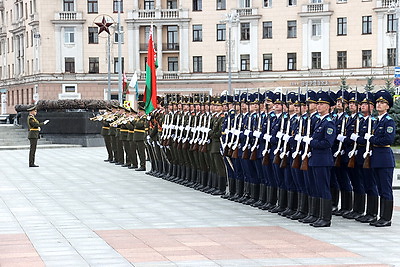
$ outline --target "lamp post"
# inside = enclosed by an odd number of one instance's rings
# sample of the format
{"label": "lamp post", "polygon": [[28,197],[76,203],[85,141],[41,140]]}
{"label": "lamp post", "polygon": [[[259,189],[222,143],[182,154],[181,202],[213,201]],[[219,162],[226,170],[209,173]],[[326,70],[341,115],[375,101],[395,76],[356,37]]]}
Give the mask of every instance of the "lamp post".
{"label": "lamp post", "polygon": [[122,62],[122,57],[121,34],[121,0],[119,0],[118,3],[118,21],[117,25],[118,39],[118,95],[119,103],[122,104]]}
{"label": "lamp post", "polygon": [[228,25],[228,92],[230,96],[232,93],[232,43],[232,25],[235,23],[239,22],[239,16],[236,12],[232,12],[227,14],[226,13],[226,18],[222,21],[220,22],[223,22]]}

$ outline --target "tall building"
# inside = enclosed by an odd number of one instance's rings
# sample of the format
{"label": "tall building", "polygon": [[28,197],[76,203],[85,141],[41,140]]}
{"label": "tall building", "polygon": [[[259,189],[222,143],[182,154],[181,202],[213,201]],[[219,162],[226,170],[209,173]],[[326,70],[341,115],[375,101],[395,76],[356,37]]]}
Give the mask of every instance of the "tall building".
{"label": "tall building", "polygon": [[[107,99],[108,57],[111,65],[111,98],[117,98],[118,91],[118,38],[122,43],[122,68],[129,80],[135,71],[140,77],[139,84],[142,92],[150,24],[154,26],[154,37],[158,63],[157,75],[160,94],[167,92],[187,93],[192,92],[220,93],[224,90],[238,91],[284,87],[290,89],[300,87],[336,89],[342,76],[346,76],[349,86],[364,86],[366,76],[375,76],[375,83],[382,84],[383,78],[392,77],[396,58],[396,44],[397,22],[395,11],[390,6],[394,0],[359,0],[355,1],[339,0],[286,0],[282,1],[264,0],[107,0],[0,0],[0,91],[2,95],[2,113],[15,113],[14,104],[29,104],[38,99],[92,98]],[[103,17],[110,23],[110,45],[108,45],[108,34],[103,32],[99,35],[96,23],[101,22]],[[116,30],[119,4],[121,8],[121,34]]]}

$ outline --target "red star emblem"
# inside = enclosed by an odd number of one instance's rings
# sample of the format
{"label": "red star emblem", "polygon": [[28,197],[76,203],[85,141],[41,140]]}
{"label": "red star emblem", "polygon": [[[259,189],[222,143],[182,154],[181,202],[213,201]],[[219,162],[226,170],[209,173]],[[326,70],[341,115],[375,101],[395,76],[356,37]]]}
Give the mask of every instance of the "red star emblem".
{"label": "red star emblem", "polygon": [[113,23],[106,22],[106,20],[104,16],[103,17],[103,18],[101,22],[99,23],[94,23],[99,27],[99,31],[98,34],[100,34],[104,31],[106,31],[109,35],[110,33],[109,28]]}

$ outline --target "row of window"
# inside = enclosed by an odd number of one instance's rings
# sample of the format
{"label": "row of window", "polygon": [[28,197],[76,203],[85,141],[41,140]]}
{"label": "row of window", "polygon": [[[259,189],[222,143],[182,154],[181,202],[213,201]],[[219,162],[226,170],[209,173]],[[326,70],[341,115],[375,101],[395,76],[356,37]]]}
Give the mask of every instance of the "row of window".
{"label": "row of window", "polygon": [[[337,51],[337,69],[343,69],[347,68],[347,51]],[[362,50],[362,67],[366,68],[372,66],[372,50]],[[311,52],[311,69],[321,69],[321,52]],[[287,70],[297,70],[297,53],[287,53]],[[272,71],[273,69],[272,53],[268,54],[263,54],[263,71]],[[246,54],[244,55],[240,55],[240,71],[250,71],[250,55]],[[226,55],[221,55],[216,57],[216,65],[217,72],[226,72]],[[89,57],[89,73],[99,73],[99,57]],[[199,73],[203,71],[202,56],[193,56],[193,73]],[[395,66],[396,60],[396,48],[387,49],[387,66]],[[75,58],[65,58],[65,72],[75,73]],[[178,57],[168,57],[168,71],[178,71]],[[114,73],[118,73],[118,58],[114,58]],[[122,65],[122,73],[124,70],[124,57],[121,61]]]}
{"label": "row of window", "polygon": [[7,102],[9,106],[13,106],[17,104],[27,104],[25,105],[33,104],[33,88],[26,88],[28,89],[15,90],[9,91],[7,95],[8,99]]}

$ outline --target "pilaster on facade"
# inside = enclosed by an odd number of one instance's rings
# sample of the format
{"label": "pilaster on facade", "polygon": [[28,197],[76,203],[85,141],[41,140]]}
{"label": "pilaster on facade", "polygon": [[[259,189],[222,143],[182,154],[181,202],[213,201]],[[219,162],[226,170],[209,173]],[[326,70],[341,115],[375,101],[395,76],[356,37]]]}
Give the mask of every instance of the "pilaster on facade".
{"label": "pilaster on facade", "polygon": [[385,54],[384,49],[384,18],[385,16],[383,12],[378,12],[377,15],[378,22],[377,23],[377,54],[376,63],[377,67],[383,67],[384,65],[384,57],[383,55]]}
{"label": "pilaster on facade", "polygon": [[189,68],[189,22],[181,22],[179,26],[180,32],[179,30],[180,44],[180,52],[179,56],[180,62],[179,67],[180,73],[189,73],[190,69]]}
{"label": "pilaster on facade", "polygon": [[156,52],[157,50],[157,58],[158,64],[157,73],[157,77],[162,77],[163,63],[162,59],[163,59],[162,39],[162,29],[163,31],[162,25],[161,25],[158,23],[156,23],[156,27],[157,41],[156,46],[157,44]]}

